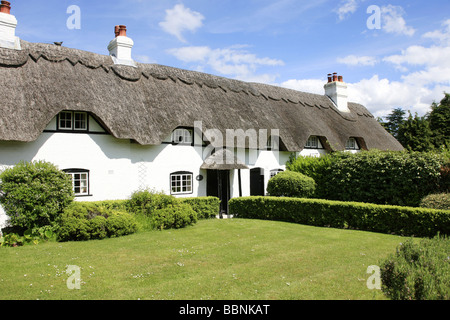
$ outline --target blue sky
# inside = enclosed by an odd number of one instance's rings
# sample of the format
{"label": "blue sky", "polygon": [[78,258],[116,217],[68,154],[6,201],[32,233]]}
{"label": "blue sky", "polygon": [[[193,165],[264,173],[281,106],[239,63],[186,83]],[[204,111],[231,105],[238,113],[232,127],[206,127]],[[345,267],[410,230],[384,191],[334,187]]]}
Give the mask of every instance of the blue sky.
{"label": "blue sky", "polygon": [[[338,72],[349,85],[349,100],[363,104],[376,116],[384,116],[397,107],[424,115],[433,101],[441,101],[445,92],[450,92],[450,0],[409,1],[343,0],[232,0],[127,0],[107,1],[65,0],[25,1],[11,0],[13,13],[18,21],[16,35],[25,41],[51,43],[64,40],[64,46],[108,55],[107,45],[114,36],[114,26],[120,24],[128,26],[128,36],[134,40],[133,57],[137,62],[154,63],[209,73],[220,76],[287,87],[303,91],[323,94],[327,73]],[[80,22],[80,28],[68,28],[74,17]],[[80,9],[80,16],[73,16],[74,11],[68,10],[73,4]]]}

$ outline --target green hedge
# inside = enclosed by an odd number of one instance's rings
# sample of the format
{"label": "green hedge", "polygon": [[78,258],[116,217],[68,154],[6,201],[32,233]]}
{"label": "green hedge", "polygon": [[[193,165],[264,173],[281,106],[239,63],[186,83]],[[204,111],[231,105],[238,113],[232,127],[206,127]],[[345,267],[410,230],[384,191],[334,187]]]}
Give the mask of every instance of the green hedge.
{"label": "green hedge", "polygon": [[197,212],[193,210],[189,204],[180,202],[173,205],[170,205],[163,209],[159,209],[154,211],[151,218],[152,224],[154,228],[159,230],[170,229],[179,229],[197,223]]}
{"label": "green hedge", "polygon": [[445,164],[447,160],[442,154],[418,152],[384,152],[375,150],[356,153],[338,152],[318,158],[308,157],[301,157],[287,162],[287,169],[307,175],[314,179],[317,185],[315,198],[344,201],[354,201],[406,206],[419,206],[421,199],[431,193],[445,192]]}
{"label": "green hedge", "polygon": [[105,201],[101,202],[75,202],[66,208],[60,219],[59,227],[56,232],[58,241],[62,242],[69,241],[81,241],[117,237],[135,233],[138,228],[138,224],[132,215],[124,210],[127,202],[119,201]]}
{"label": "green hedge", "polygon": [[180,198],[181,202],[189,204],[197,214],[199,219],[206,219],[215,218],[219,214],[220,208],[220,200],[215,197],[198,197],[194,198]]}
{"label": "green hedge", "polygon": [[297,172],[289,171],[284,171],[271,178],[268,183],[267,192],[272,196],[298,197],[307,198],[311,197],[315,194],[316,184],[312,178]]}
{"label": "green hedge", "polygon": [[346,228],[385,233],[391,233],[406,236],[433,237],[437,234],[446,235],[450,234],[450,211],[407,207],[369,204],[365,203],[332,201],[328,200],[292,198],[260,197],[245,197],[230,200],[230,212],[238,218],[244,218],[283,221],[316,226],[324,226],[338,228]]}

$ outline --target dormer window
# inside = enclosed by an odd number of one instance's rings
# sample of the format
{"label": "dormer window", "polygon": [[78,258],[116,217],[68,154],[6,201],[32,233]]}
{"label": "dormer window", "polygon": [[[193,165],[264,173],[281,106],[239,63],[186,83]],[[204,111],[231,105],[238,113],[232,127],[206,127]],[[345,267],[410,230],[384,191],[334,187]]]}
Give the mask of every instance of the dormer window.
{"label": "dormer window", "polygon": [[347,150],[358,150],[359,148],[358,144],[355,138],[349,138],[351,139],[347,140],[345,148]]}
{"label": "dormer window", "polygon": [[193,130],[184,128],[177,128],[172,134],[172,143],[178,145],[193,145]]}
{"label": "dormer window", "polygon": [[307,148],[314,149],[319,149],[319,138],[316,136],[311,136],[308,140],[305,147]]}
{"label": "dormer window", "polygon": [[86,112],[64,111],[59,114],[58,119],[58,129],[66,131],[88,131],[88,116]]}

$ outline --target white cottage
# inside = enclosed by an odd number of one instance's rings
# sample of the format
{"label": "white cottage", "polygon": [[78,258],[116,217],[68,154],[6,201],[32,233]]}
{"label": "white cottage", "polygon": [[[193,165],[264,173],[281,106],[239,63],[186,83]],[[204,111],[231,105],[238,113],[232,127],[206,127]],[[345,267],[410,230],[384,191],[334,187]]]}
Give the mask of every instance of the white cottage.
{"label": "white cottage", "polygon": [[45,160],[53,163],[73,177],[74,190],[78,199],[84,201],[127,199],[132,192],[141,188],[151,188],[179,197],[218,196],[222,201],[222,211],[227,212],[227,200],[233,197],[265,194],[268,181],[272,176],[285,169],[286,162],[292,154],[316,156],[338,150],[356,151],[360,149],[401,150],[402,146],[384,130],[364,106],[348,102],[346,85],[338,74],[329,74],[324,95],[311,94],[263,84],[249,83],[160,65],[136,63],[132,58],[133,41],[128,37],[126,26],[116,26],[114,39],[107,45],[110,55],[102,55],[50,44],[31,43],[18,39],[15,34],[16,20],[11,14],[9,1],[1,1],[0,15],[0,168],[11,167],[21,161]]}

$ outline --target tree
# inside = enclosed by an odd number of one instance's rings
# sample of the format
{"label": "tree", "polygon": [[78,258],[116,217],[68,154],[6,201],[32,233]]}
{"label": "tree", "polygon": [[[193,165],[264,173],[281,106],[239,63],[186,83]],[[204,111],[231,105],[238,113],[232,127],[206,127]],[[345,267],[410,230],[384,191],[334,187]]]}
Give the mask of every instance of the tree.
{"label": "tree", "polygon": [[410,151],[414,151],[425,152],[433,150],[434,148],[432,137],[433,132],[430,128],[430,124],[427,117],[419,117],[416,112],[414,118],[408,110],[409,115],[407,120],[399,127],[398,134],[398,141],[402,144],[404,148]]}
{"label": "tree", "polygon": [[436,148],[446,147],[450,147],[450,94],[446,93],[444,97],[439,104],[434,102],[431,107],[432,110],[428,117],[430,124],[430,128],[432,132],[432,137],[433,143]]}
{"label": "tree", "polygon": [[406,111],[401,108],[395,108],[389,115],[384,117],[387,121],[385,122],[384,123],[383,119],[379,119],[379,121],[385,129],[397,139],[398,139],[398,132],[400,127],[405,121],[405,119]]}

